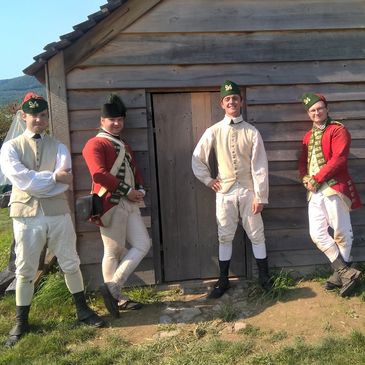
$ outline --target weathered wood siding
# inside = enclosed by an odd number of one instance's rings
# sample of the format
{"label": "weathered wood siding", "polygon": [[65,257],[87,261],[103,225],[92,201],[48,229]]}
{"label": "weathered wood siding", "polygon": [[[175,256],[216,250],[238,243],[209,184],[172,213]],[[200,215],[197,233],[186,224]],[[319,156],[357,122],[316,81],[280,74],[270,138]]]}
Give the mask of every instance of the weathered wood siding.
{"label": "weathered wood siding", "polygon": [[[311,127],[299,100],[302,93],[308,91],[324,92],[330,103],[330,113],[333,118],[344,119],[353,137],[350,167],[362,197],[365,202],[365,110],[364,106],[365,84],[365,2],[361,0],[296,0],[262,0],[258,1],[234,0],[217,1],[207,0],[166,0],[158,3],[93,54],[87,57],[67,74],[71,143],[77,177],[75,187],[76,195],[85,193],[90,185],[87,172],[79,154],[85,141],[93,134],[98,124],[98,108],[109,91],[120,92],[130,110],[126,127],[126,137],[136,151],[147,185],[157,174],[149,168],[153,141],[147,132],[152,130],[153,106],[146,107],[150,101],[150,93],[157,92],[206,90],[214,91],[226,78],[246,87],[247,119],[261,131],[269,157],[271,195],[269,206],[265,209],[264,218],[271,265],[290,267],[305,271],[309,265],[326,263],[324,256],[315,249],[308,236],[305,195],[297,179],[297,155],[304,132]],[[80,251],[84,265],[100,262],[101,253],[100,241],[96,241],[97,234],[91,227],[78,224]],[[352,214],[355,235],[354,258],[365,261],[365,226],[363,208]],[[128,14],[123,8],[117,21],[120,25]],[[145,215],[149,216],[150,208],[148,198]],[[159,254],[160,246],[154,252]]]}

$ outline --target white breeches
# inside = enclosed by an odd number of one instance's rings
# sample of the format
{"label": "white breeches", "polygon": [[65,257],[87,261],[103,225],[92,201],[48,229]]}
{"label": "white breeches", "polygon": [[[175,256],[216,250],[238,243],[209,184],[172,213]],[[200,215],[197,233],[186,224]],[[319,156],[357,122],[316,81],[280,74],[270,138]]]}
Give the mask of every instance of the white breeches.
{"label": "white breeches", "polygon": [[220,245],[220,259],[227,258],[228,256],[228,246],[225,250],[224,245],[232,245],[232,241],[233,241],[239,219],[241,216],[242,225],[246,233],[252,244],[252,247],[255,258],[266,258],[266,250],[263,221],[260,213],[254,215],[252,212],[252,205],[254,197],[254,193],[246,188],[242,188],[236,184],[226,193],[216,193],[216,216],[218,228],[218,237]]}
{"label": "white breeches", "polygon": [[34,289],[34,280],[38,269],[40,256],[43,249],[46,244],[49,251],[56,256],[60,267],[65,275],[66,283],[71,293],[83,291],[84,287],[81,274],[79,267],[80,261],[76,249],[76,235],[73,227],[73,223],[69,214],[54,216],[45,216],[41,213],[34,217],[13,218],[13,225],[14,237],[16,244],[15,248],[16,256],[16,276],[17,280],[16,289],[16,299],[17,305],[29,305],[31,301]]}
{"label": "white breeches", "polygon": [[[104,254],[102,262],[102,269],[104,282],[112,282],[122,286],[144,257],[148,252],[150,248],[150,238],[144,223],[142,219],[138,205],[122,198],[114,210],[109,227],[100,227],[100,231],[104,246]],[[126,241],[130,244],[130,249],[126,249]]]}
{"label": "white breeches", "polygon": [[[320,192],[311,195],[308,207],[309,222],[310,234],[311,238],[316,245],[328,258],[332,262],[337,258],[339,251],[346,262],[351,260],[350,255],[353,239],[353,234],[349,211],[346,205],[340,197],[336,195],[326,197]],[[333,237],[330,235],[329,230],[330,226],[333,230]]]}

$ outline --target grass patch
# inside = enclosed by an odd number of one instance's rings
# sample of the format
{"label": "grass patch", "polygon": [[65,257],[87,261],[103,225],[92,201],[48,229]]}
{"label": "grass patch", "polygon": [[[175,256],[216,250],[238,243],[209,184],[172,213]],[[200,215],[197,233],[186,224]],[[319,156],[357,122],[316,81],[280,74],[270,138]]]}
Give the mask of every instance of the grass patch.
{"label": "grass patch", "polygon": [[82,342],[93,338],[96,330],[85,326],[76,327],[64,323],[64,324],[52,330],[48,329],[45,333],[44,329],[27,334],[13,349],[4,349],[0,356],[0,365],[11,364],[54,364],[66,354],[72,353],[72,346],[79,346]]}
{"label": "grass patch", "polygon": [[292,273],[282,270],[271,277],[272,283],[272,287],[269,291],[264,291],[257,283],[253,283],[249,289],[249,300],[263,303],[268,302],[273,302],[283,300],[287,297],[290,292],[295,288],[298,283],[290,274]]}
{"label": "grass patch", "polygon": [[61,303],[69,305],[72,301],[71,299],[71,295],[68,290],[66,285],[62,274],[58,272],[53,272],[43,277],[39,285],[33,301],[33,305],[41,310],[54,305]]}
{"label": "grass patch", "polygon": [[215,314],[215,317],[220,319],[224,322],[231,322],[238,318],[239,312],[240,312],[238,308],[234,307],[232,304],[228,303],[222,303],[217,310]]}
{"label": "grass patch", "polygon": [[47,313],[47,321],[60,323],[67,319],[75,319],[75,312],[72,295],[69,292],[65,283],[63,275],[59,272],[52,272],[42,278],[32,301],[32,310],[35,315],[43,313]]}
{"label": "grass patch", "polygon": [[343,339],[331,337],[327,337],[317,346],[306,345],[303,340],[298,339],[294,345],[286,347],[276,353],[272,354],[266,353],[254,356],[249,364],[262,364],[267,365],[271,364],[280,365],[296,364],[307,365],[317,365],[330,364],[337,365],[348,364],[357,365],[364,364],[365,356],[364,344],[365,340],[364,334],[355,331],[349,338]]}
{"label": "grass patch", "polygon": [[288,333],[286,331],[282,330],[281,331],[277,331],[271,334],[270,339],[269,337],[269,342],[274,343],[280,342],[288,337]]}
{"label": "grass patch", "polygon": [[[5,350],[0,356],[0,364],[45,364],[76,365],[80,364],[97,365],[107,364],[112,365],[219,365],[224,364],[261,365],[318,365],[329,364],[340,365],[349,363],[359,365],[364,363],[365,355],[365,336],[361,333],[355,332],[348,338],[343,339],[328,337],[317,345],[308,345],[300,338],[295,339],[293,345],[287,346],[278,351],[266,352],[267,346],[262,346],[254,337],[235,342],[225,341],[215,336],[211,336],[198,339],[189,333],[184,333],[174,338],[169,338],[140,345],[131,345],[126,340],[115,335],[108,337],[103,346],[93,344],[95,334],[87,332],[85,327],[79,327],[77,334],[80,338],[70,337],[69,329],[56,330],[41,337],[37,334],[28,335],[19,345],[12,350]],[[34,341],[38,341],[35,347]]]}
{"label": "grass patch", "polygon": [[124,291],[130,299],[145,304],[152,304],[157,303],[168,300],[174,301],[181,293],[181,289],[176,289],[163,291],[159,291],[153,286],[147,286],[143,287],[135,287],[129,288]]}
{"label": "grass patch", "polygon": [[245,336],[253,337],[257,337],[261,335],[262,334],[260,328],[249,324],[244,329],[240,330],[240,333],[247,335]]}

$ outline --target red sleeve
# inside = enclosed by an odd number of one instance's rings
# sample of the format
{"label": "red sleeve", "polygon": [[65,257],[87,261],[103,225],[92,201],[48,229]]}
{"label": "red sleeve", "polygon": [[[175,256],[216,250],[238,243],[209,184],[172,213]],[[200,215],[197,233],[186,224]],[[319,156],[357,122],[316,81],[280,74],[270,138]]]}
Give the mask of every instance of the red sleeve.
{"label": "red sleeve", "polygon": [[329,141],[330,154],[329,158],[326,163],[314,177],[314,178],[318,183],[322,183],[332,178],[340,171],[347,168],[347,164],[350,147],[351,139],[350,134],[344,126],[340,126],[332,130]]}
{"label": "red sleeve", "polygon": [[109,172],[116,158],[116,153],[114,148],[111,142],[105,139],[101,141],[95,138],[88,141],[83,149],[82,154],[85,160],[87,165],[93,182],[100,185],[104,187],[110,192],[114,192],[117,188],[119,184],[120,180],[114,176]]}

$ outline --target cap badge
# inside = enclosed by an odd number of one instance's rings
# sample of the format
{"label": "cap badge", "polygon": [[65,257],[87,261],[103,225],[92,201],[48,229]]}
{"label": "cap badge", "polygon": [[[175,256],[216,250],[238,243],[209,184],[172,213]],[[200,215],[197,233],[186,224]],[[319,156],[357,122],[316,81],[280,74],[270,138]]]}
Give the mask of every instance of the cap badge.
{"label": "cap badge", "polygon": [[306,105],[310,102],[310,98],[308,97],[307,97],[303,99],[303,103]]}
{"label": "cap badge", "polygon": [[39,106],[37,102],[35,100],[34,102],[30,101],[28,103],[30,108],[32,108],[33,109],[38,107]]}
{"label": "cap badge", "polygon": [[225,90],[227,91],[232,90],[232,86],[230,83],[229,85],[225,85]]}

